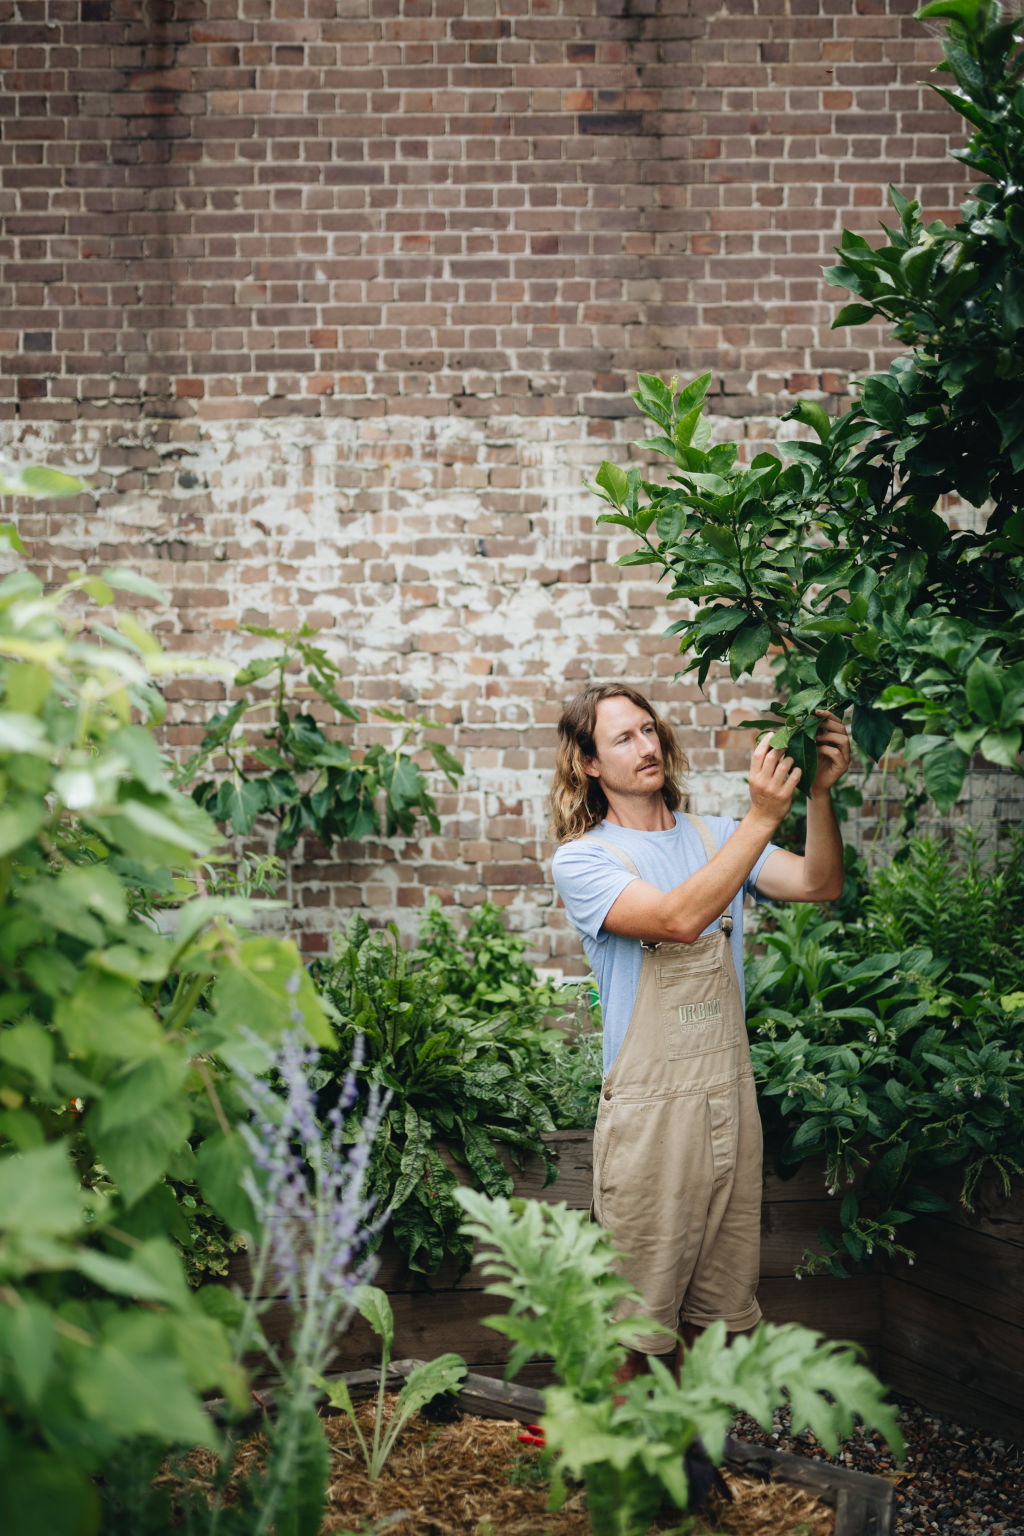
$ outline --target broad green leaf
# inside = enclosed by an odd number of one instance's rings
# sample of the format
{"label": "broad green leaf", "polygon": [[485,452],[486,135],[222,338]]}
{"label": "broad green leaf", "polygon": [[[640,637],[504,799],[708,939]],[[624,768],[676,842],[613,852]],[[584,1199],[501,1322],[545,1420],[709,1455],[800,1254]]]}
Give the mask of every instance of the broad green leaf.
{"label": "broad green leaf", "polygon": [[962,786],[968,761],[967,757],[950,741],[931,750],[922,760],[924,782],[929,794],[939,809],[944,811],[950,809],[955,802]]}
{"label": "broad green leaf", "polygon": [[266,1040],[275,1041],[288,1029],[303,1028],[317,1044],[328,1047],[334,1044],[334,1034],[328,1022],[319,997],[294,943],[271,937],[254,937],[237,942],[226,957],[225,967],[214,986],[212,1004],[218,1025],[229,1035],[237,1036],[249,1030]]}
{"label": "broad green leaf", "polygon": [[0,859],[29,843],[36,835],[47,819],[49,812],[45,803],[41,798],[25,795],[12,795],[4,806],[0,807]]}
{"label": "broad green leaf", "polygon": [[176,1055],[169,1049],[132,1067],[126,1074],[121,1073],[107,1086],[97,1112],[97,1129],[102,1132],[109,1132],[143,1119],[177,1097],[189,1069],[188,1057],[180,1050]]}
{"label": "broad green leaf", "polygon": [[10,1531],[18,1536],[99,1536],[102,1509],[94,1481],[86,1469],[72,1462],[64,1448],[54,1451],[27,1444],[5,1456],[3,1488],[5,1519],[11,1522]]}
{"label": "broad green leaf", "polygon": [[382,1353],[385,1361],[389,1360],[394,1336],[394,1327],[392,1309],[386,1293],[380,1288],[368,1285],[357,1287],[353,1295],[353,1300],[362,1317],[367,1321],[381,1340]]}
{"label": "broad green leaf", "polygon": [[38,1023],[26,1022],[4,1029],[0,1029],[0,1058],[8,1065],[24,1073],[33,1080],[40,1090],[48,1090],[51,1085],[51,1077],[54,1061],[53,1035]]}
{"label": "broad green leaf", "polygon": [[54,1014],[54,1021],[69,1050],[83,1056],[96,1055],[122,1059],[127,1062],[136,1061],[160,1051],[163,1045],[163,1035],[152,1012],[142,1004],[132,986],[118,977],[88,971],[83,973],[74,993],[57,1001]]}
{"label": "broad green leaf", "polygon": [[702,610],[695,620],[680,621],[694,625],[699,636],[722,633],[739,628],[748,620],[747,611],[737,606],[716,605]]}
{"label": "broad green leaf", "polygon": [[254,659],[236,673],[233,680],[236,687],[243,687],[260,680],[274,672],[278,671],[286,659],[282,656],[274,656]]}
{"label": "broad green leaf", "polygon": [[966,677],[966,692],[967,702],[977,719],[986,723],[996,723],[1000,718],[1005,690],[999,669],[980,658],[975,658],[969,666]]}
{"label": "broad green leaf", "polygon": [[987,731],[981,740],[979,750],[986,759],[1011,769],[1018,769],[1022,740],[1022,734],[1020,728]]}
{"label": "broad green leaf", "polygon": [[236,1129],[227,1134],[214,1134],[201,1143],[196,1152],[197,1178],[204,1197],[217,1213],[236,1231],[255,1236],[257,1228],[256,1214],[243,1181],[253,1171],[251,1154],[241,1134]]}
{"label": "broad green leaf", "polygon": [[895,723],[891,716],[882,711],[865,705],[855,704],[852,714],[851,727],[852,736],[856,744],[868,757],[877,762],[883,757],[891,741],[895,728]]}
{"label": "broad green leaf", "polygon": [[30,1407],[38,1408],[47,1389],[56,1349],[57,1339],[52,1308],[31,1295],[21,1294],[16,1305],[8,1304],[0,1307],[0,1356],[11,1369],[23,1396]]}
{"label": "broad green leaf", "polygon": [[37,497],[58,498],[77,495],[88,489],[87,484],[76,476],[44,466],[31,465],[20,471],[20,490],[24,493]]}
{"label": "broad green leaf", "polygon": [[746,672],[751,671],[757,661],[767,652],[771,637],[768,625],[752,623],[745,626],[737,634],[731,645],[729,655],[731,674],[734,680]]}
{"label": "broad green leaf", "polygon": [[119,1121],[115,1129],[93,1131],[93,1142],[97,1153],[129,1206],[137,1200],[163,1176],[173,1153],[187,1141],[193,1125],[192,1114],[184,1098],[167,1100],[151,1107],[146,1115],[132,1122]]}
{"label": "broad green leaf", "polygon": [[168,1260],[178,1268],[178,1284],[170,1283],[134,1258],[120,1259],[96,1249],[79,1249],[69,1260],[73,1267],[96,1285],[114,1295],[131,1297],[139,1300],[166,1304],[175,1302],[181,1283],[180,1262],[168,1244],[162,1242],[161,1247],[166,1253]]}
{"label": "broad green leaf", "polygon": [[788,414],[788,418],[796,420],[812,428],[821,443],[827,442],[832,426],[831,420],[820,404],[803,398]]}
{"label": "broad green leaf", "polygon": [[71,1387],[81,1410],[110,1434],[130,1440],[152,1437],[165,1444],[216,1448],[218,1431],[190,1386],[183,1365],[163,1352],[163,1330],[156,1315],[138,1320],[151,1323],[149,1349],[145,1330],[123,1326],[133,1315],[127,1314],[105,1330],[106,1336],[85,1357]]}
{"label": "broad green leaf", "polygon": [[244,836],[250,831],[255,820],[266,807],[267,798],[264,780],[258,779],[233,778],[222,781],[218,788],[216,798],[211,809],[214,817],[218,822],[229,822],[236,832]]}
{"label": "broad green leaf", "polygon": [[83,1193],[79,1178],[73,1173],[68,1160],[68,1150],[64,1142],[53,1142],[34,1150],[0,1156],[0,1228],[12,1234],[56,1236],[77,1232],[83,1224]]}
{"label": "broad green leaf", "polygon": [[873,375],[865,381],[862,391],[862,404],[867,415],[882,426],[895,431],[902,427],[906,416],[906,406],[904,397],[898,387],[888,375]]}
{"label": "broad green leaf", "polygon": [[25,753],[49,757],[53,750],[42,722],[32,715],[20,714],[11,710],[0,713],[0,755]]}
{"label": "broad green leaf", "polygon": [[860,304],[851,304],[843,307],[832,322],[831,329],[867,323],[877,318],[877,311],[869,306]]}
{"label": "broad green leaf", "polygon": [[280,1506],[274,1522],[275,1536],[317,1536],[322,1526],[329,1471],[329,1449],[323,1425],[314,1407],[305,1404],[290,1411],[299,1419],[293,1426],[295,1437],[292,1460],[280,1492]]}
{"label": "broad green leaf", "polygon": [[628,493],[629,485],[627,473],[608,461],[603,461],[595,478],[595,483],[604,490],[614,505],[621,507],[625,502]]}

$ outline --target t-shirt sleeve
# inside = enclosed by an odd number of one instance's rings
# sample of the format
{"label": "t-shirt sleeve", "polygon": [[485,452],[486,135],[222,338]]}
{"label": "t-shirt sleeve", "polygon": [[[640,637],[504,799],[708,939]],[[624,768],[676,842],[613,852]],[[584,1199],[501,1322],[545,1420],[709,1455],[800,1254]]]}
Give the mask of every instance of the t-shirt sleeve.
{"label": "t-shirt sleeve", "polygon": [[639,877],[630,873],[613,854],[589,841],[578,839],[558,847],[554,856],[552,870],[555,884],[571,922],[582,936],[599,939],[606,916],[625,887]]}

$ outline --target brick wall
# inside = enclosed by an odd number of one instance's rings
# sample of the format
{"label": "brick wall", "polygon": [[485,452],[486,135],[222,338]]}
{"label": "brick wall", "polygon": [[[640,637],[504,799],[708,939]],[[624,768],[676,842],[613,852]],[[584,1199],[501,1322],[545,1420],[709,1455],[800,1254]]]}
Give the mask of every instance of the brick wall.
{"label": "brick wall", "polygon": [[[357,903],[408,927],[430,891],[464,906],[492,897],[557,965],[578,954],[549,887],[543,808],[559,706],[585,678],[615,675],[646,685],[682,729],[695,808],[741,810],[746,740],[730,727],[756,709],[767,683],[676,685],[669,613],[648,573],[614,568],[625,545],[594,525],[598,505],[581,486],[605,458],[626,457],[642,432],[626,393],[639,369],[685,378],[710,369],[723,429],[761,439],[798,394],[839,396],[850,376],[885,364],[881,331],[829,332],[841,296],[820,278],[842,226],[876,230],[890,180],[939,215],[954,209],[964,184],[947,137],[959,122],[923,84],[939,48],[900,0],[238,0],[0,0],[0,440],[11,455],[79,468],[97,493],[79,502],[18,509],[33,563],[50,578],[83,564],[126,559],[161,581],[171,596],[155,627],[173,650],[241,656],[252,649],[238,622],[320,625],[357,698],[432,712],[468,770],[458,794],[441,794],[442,835],[301,852],[294,871],[301,928],[311,949]],[[222,689],[202,680],[173,685],[170,742],[183,750]]]}

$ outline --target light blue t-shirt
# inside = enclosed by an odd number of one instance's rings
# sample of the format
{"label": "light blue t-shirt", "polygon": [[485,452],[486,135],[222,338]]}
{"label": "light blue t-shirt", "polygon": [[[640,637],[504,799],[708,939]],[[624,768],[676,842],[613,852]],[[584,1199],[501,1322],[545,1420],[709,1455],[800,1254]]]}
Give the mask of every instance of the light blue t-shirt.
{"label": "light blue t-shirt", "polygon": [[[676,812],[673,829],[650,832],[627,828],[605,821],[600,824],[600,837],[586,836],[560,845],[554,855],[552,868],[555,883],[570,919],[578,931],[598,985],[602,1008],[604,1073],[608,1073],[620,1047],[631,1016],[641,973],[642,951],[640,941],[608,932],[602,924],[617,898],[634,878],[610,850],[602,846],[602,838],[622,849],[630,857],[643,879],[666,893],[675,888],[708,862],[699,834],[682,812]],[[769,843],[731,904],[732,952],[742,996],[743,988],[742,910],[745,894],[755,894],[756,879],[775,845]],[[739,825],[732,818],[704,817],[715,843],[721,848]],[[704,932],[711,932],[718,924],[717,917]]]}

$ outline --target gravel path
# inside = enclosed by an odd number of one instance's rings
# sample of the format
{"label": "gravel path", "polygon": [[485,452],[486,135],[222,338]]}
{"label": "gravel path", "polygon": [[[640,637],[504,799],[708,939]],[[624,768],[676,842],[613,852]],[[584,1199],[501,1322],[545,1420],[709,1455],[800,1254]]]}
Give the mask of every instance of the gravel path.
{"label": "gravel path", "polygon": [[787,1412],[777,1413],[774,1431],[768,1435],[746,1417],[739,1420],[734,1431],[740,1438],[825,1461],[831,1461],[892,1480],[895,1488],[893,1536],[1024,1536],[1024,1448],[933,1414],[911,1400],[897,1397],[907,1454],[904,1466],[897,1466],[883,1441],[858,1433],[843,1445],[837,1458],[827,1457],[812,1435],[790,1436]]}

